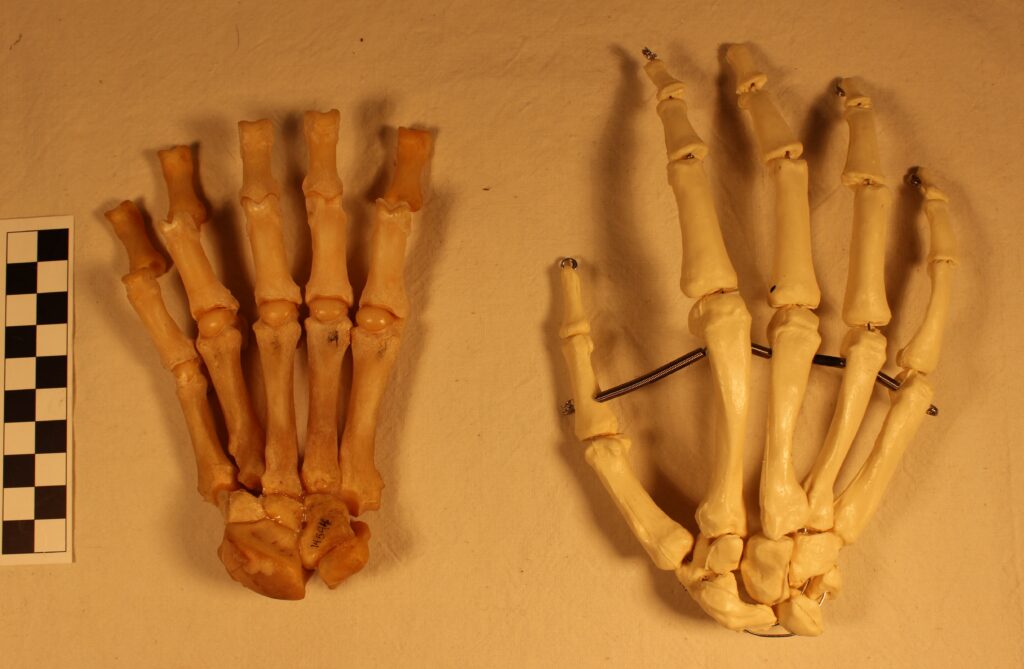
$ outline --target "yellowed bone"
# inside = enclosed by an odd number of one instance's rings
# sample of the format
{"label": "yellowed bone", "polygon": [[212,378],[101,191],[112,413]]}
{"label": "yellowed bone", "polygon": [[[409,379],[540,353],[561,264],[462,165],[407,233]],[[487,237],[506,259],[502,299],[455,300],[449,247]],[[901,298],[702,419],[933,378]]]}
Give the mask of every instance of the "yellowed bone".
{"label": "yellowed bone", "polygon": [[433,149],[433,135],[427,131],[400,127],[398,131],[395,169],[390,186],[382,198],[393,208],[402,203],[407,204],[412,212],[419,211],[423,205],[422,179]]}
{"label": "yellowed bone", "polygon": [[151,241],[142,224],[142,218],[134,204],[127,201],[105,214],[116,229],[126,249],[133,269],[122,279],[130,303],[142,322],[159,354],[162,365],[175,376],[177,394],[189,431],[197,468],[199,493],[209,502],[218,504],[222,493],[237,489],[235,468],[223,451],[216,430],[207,396],[207,384],[199,366],[198,357],[192,342],[183,334],[166,309],[151,261],[145,260],[154,254]]}
{"label": "yellowed bone", "polygon": [[398,354],[404,321],[395,319],[379,330],[372,330],[361,324],[357,313],[357,326],[351,332],[351,345],[353,357],[353,380],[340,450],[340,458],[342,481],[342,494],[352,516],[358,516],[366,511],[379,508],[383,481],[374,464],[374,444],[380,406],[390,373]]}
{"label": "yellowed bone", "polygon": [[[242,335],[236,318],[231,323],[223,326],[214,325],[215,335],[198,337],[197,346],[213,382],[228,432],[228,449],[239,468],[239,480],[250,489],[259,489],[264,469],[264,433],[256,417],[245,382],[241,366]],[[218,316],[231,314],[223,310],[204,316],[204,323],[208,324]]]}
{"label": "yellowed bone", "polygon": [[131,201],[123,201],[115,208],[105,212],[105,216],[112,225],[116,234],[124,246],[129,258],[129,273],[144,269],[148,269],[154,277],[159,277],[167,271],[167,264],[164,258],[154,247],[145,227],[140,211]]}
{"label": "yellowed bone", "polygon": [[406,243],[411,224],[411,212],[408,204],[401,202],[392,207],[383,199],[378,199],[371,241],[371,267],[356,316],[356,327],[352,330],[353,374],[352,388],[340,450],[342,481],[342,494],[353,516],[359,516],[365,511],[379,508],[383,482],[374,464],[374,445],[378,413],[391,369],[397,357],[405,316],[408,312],[408,300],[404,287],[404,259]]}
{"label": "yellowed bone", "polygon": [[191,150],[180,146],[159,154],[170,199],[169,219],[159,226],[171,255],[175,262],[188,296],[192,316],[196,319],[199,331],[197,346],[209,372],[224,414],[228,435],[228,448],[239,467],[239,479],[244,485],[257,488],[263,471],[263,432],[255,416],[242,373],[240,355],[242,339],[238,329],[238,302],[217,278],[201,245],[199,223],[206,220],[206,213],[194,191],[194,173]]}
{"label": "yellowed bone", "polygon": [[306,444],[302,467],[302,477],[306,490],[310,492],[329,492],[339,494],[341,490],[341,474],[338,449],[338,401],[340,389],[342,363],[350,341],[351,322],[339,308],[339,314],[333,319],[323,321],[315,316],[305,319],[306,339],[309,361],[309,411]]}
{"label": "yellowed bone", "polygon": [[396,359],[409,306],[404,286],[404,259],[407,239],[411,229],[411,212],[419,209],[423,199],[421,183],[432,148],[432,137],[428,132],[399,128],[395,173],[383,198],[377,199],[370,245],[370,268],[356,316],[356,326],[352,331],[353,381],[340,450],[342,494],[352,516],[357,516],[366,511],[379,508],[383,483],[374,463],[374,446],[377,418],[390,371]]}
{"label": "yellowed bone", "polygon": [[303,118],[303,129],[308,151],[309,160],[308,171],[301,185],[306,198],[315,193],[325,200],[330,200],[341,195],[343,186],[337,170],[337,147],[339,136],[340,113],[336,108],[326,112],[306,111]]}
{"label": "yellowed bone", "polygon": [[196,192],[195,185],[194,163],[191,149],[186,146],[176,146],[158,152],[164,179],[167,187],[169,199],[169,212],[166,220],[171,220],[179,213],[188,214],[198,228],[206,221],[207,213]]}
{"label": "yellowed bone", "polygon": [[217,278],[201,245],[199,229],[190,215],[186,213],[176,213],[171,220],[162,222],[157,226],[162,234],[168,251],[175,263],[188,296],[191,315],[200,322],[206,314],[221,308],[235,314],[238,309],[238,302]]}
{"label": "yellowed bone", "polygon": [[[309,167],[303,186],[312,240],[311,275],[304,294],[311,313],[305,322],[309,363],[309,408],[306,445],[302,466],[302,478],[307,491],[341,494],[341,473],[338,446],[338,401],[343,360],[350,341],[351,322],[347,315],[353,300],[352,289],[348,279],[346,263],[346,218],[341,206],[342,183],[337,173],[336,158],[340,117],[337,109],[324,113],[308,111],[304,117],[304,130],[309,156]],[[345,541],[354,540],[353,535],[345,537]]]}
{"label": "yellowed bone", "polygon": [[[303,492],[298,473],[298,448],[295,419],[293,374],[295,351],[301,333],[294,305],[287,302],[271,302],[261,307],[261,318],[253,326],[259,350],[266,391],[267,405],[265,462],[266,466],[262,479],[264,493],[277,493],[297,498],[301,497]],[[267,318],[267,305],[288,305],[282,310],[288,313],[277,319]]]}

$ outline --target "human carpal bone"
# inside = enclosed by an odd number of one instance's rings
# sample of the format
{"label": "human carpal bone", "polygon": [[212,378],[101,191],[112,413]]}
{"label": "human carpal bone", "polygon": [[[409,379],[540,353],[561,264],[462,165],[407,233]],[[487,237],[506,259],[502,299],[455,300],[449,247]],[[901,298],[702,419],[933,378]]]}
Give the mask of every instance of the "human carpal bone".
{"label": "human carpal bone", "polygon": [[598,399],[600,388],[590,358],[594,343],[579,284],[584,268],[568,257],[559,264],[564,314],[559,334],[573,390],[576,436],[587,445],[586,456],[638,540],[659,569],[672,569],[698,606],[724,627],[768,636],[821,634],[824,628],[822,602],[838,596],[843,580],[837,565],[841,548],[857,540],[878,508],[903,454],[931,406],[933,392],[928,375],[935,369],[951,296],[951,278],[958,258],[949,220],[949,201],[926,170],[913,170],[909,181],[919,189],[932,235],[928,266],[933,288],[922,326],[896,358],[902,370],[875,445],[846,489],[836,494],[836,482],[864,417],[886,358],[887,339],[880,330],[891,318],[884,285],[886,227],[892,198],[881,168],[873,105],[861,78],[842,79],[837,87],[849,132],[849,152],[840,181],[852,190],[852,228],[848,277],[842,315],[849,328],[840,349],[845,365],[831,424],[813,466],[801,482],[792,457],[799,415],[821,340],[815,312],[821,296],[812,261],[807,162],[800,158],[803,149],[767,91],[768,80],[746,45],[732,45],[725,54],[735,80],[738,106],[748,112],[761,159],[775,193],[775,241],[767,303],[776,310],[766,333],[771,355],[767,430],[760,480],[760,523],[749,533],[743,490],[743,453],[749,403],[752,323],[721,234],[704,165],[710,153],[686,116],[685,88],[648,49],[644,69],[656,89],[657,112],[664,126],[669,179],[678,207],[682,244],[682,291],[693,300],[688,327],[701,343],[709,364],[714,432],[707,451],[712,463],[706,495],[696,510],[696,537],[656,505],[629,467],[630,440],[620,432],[614,411]]}
{"label": "human carpal bone", "polygon": [[[243,177],[240,198],[254,260],[257,317],[252,329],[259,351],[267,409],[265,429],[256,418],[241,364],[244,322],[238,314],[239,303],[217,278],[200,242],[200,229],[216,228],[194,188],[194,164],[187,146],[159,152],[170,201],[168,217],[156,225],[180,274],[200,336],[195,344],[184,335],[165,309],[157,280],[167,265],[151,243],[137,207],[129,201],[106,213],[128,254],[130,270],[123,280],[131,303],[156,346],[164,366],[173,372],[196,459],[200,494],[222,510],[226,528],[218,554],[232,578],[269,598],[302,599],[306,581],[314,569],[332,589],[363,568],[369,558],[370,526],[354,517],[379,507],[382,482],[373,465],[375,426],[409,306],[402,281],[406,239],[412,230],[412,213],[422,206],[421,178],[432,150],[430,133],[400,128],[398,155],[391,185],[378,203],[370,251],[370,276],[352,325],[351,310],[355,302],[346,267],[346,218],[341,206],[342,185],[335,166],[340,117],[338,111],[306,113],[304,129],[311,164],[303,186],[313,246],[311,274],[304,295],[290,275],[283,235],[280,185],[271,172],[274,129],[268,120],[239,123]],[[307,441],[301,461],[296,426],[293,369],[301,332],[301,308],[309,308],[304,321],[309,362],[309,420]],[[355,369],[345,425],[346,439],[339,439],[338,411],[343,361],[351,340]],[[206,373],[212,379],[229,437],[226,452],[219,440],[207,391]]]}

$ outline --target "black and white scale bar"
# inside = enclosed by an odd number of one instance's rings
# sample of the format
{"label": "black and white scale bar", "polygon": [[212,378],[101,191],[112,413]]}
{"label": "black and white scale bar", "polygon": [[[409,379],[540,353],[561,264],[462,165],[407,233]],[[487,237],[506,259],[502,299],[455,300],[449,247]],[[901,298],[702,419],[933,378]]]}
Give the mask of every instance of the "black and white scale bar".
{"label": "black and white scale bar", "polygon": [[4,270],[0,276],[3,330],[0,377],[3,396],[0,471],[2,494],[0,501],[0,565],[18,564],[64,563],[72,561],[72,399],[71,395],[73,312],[73,218],[69,216],[0,220],[0,251],[4,260]]}

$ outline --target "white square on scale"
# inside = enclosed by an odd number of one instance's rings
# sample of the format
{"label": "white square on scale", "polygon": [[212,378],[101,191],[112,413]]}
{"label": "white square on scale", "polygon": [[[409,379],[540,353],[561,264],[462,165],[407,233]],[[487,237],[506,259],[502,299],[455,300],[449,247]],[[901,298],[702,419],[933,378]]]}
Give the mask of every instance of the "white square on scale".
{"label": "white square on scale", "polygon": [[7,326],[34,325],[36,322],[36,294],[17,294],[6,296],[6,303],[5,320]]}
{"label": "white square on scale", "polygon": [[35,421],[54,420],[66,419],[66,396],[67,392],[65,388],[36,389],[36,398]]}
{"label": "white square on scale", "polygon": [[66,484],[66,455],[63,453],[45,453],[35,455],[35,486],[57,486]]}
{"label": "white square on scale", "polygon": [[35,508],[35,489],[31,487],[21,487],[19,488],[5,488],[3,491],[3,520],[30,520],[34,518]]}
{"label": "white square on scale", "polygon": [[31,422],[18,422],[4,424],[4,435],[3,453],[6,455],[25,454],[31,454],[35,452],[35,423]]}
{"label": "white square on scale", "polygon": [[34,549],[36,553],[45,552],[62,552],[66,550],[66,521],[63,519],[46,519],[34,521]]}
{"label": "white square on scale", "polygon": [[37,264],[37,286],[36,290],[38,293],[55,292],[63,292],[67,291],[68,274],[68,263],[65,259],[56,261],[42,261]]}
{"label": "white square on scale", "polygon": [[36,231],[24,231],[7,234],[7,256],[6,261],[10,263],[33,262],[37,260],[37,243],[38,237]]}
{"label": "white square on scale", "polygon": [[35,388],[35,378],[36,358],[28,357],[30,358],[10,358],[5,361],[4,388],[8,390],[31,389]]}
{"label": "white square on scale", "polygon": [[38,325],[36,328],[36,356],[44,356],[65,355],[67,352],[67,324],[51,324],[49,325]]}

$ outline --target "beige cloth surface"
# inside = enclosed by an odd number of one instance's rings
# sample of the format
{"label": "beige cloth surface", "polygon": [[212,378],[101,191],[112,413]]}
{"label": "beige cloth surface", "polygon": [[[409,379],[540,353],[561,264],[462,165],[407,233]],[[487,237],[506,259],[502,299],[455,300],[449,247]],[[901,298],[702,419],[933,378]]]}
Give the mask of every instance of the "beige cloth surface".
{"label": "beige cloth surface", "polygon": [[[1016,2],[594,3],[577,10],[549,2],[322,3],[57,3],[10,0],[0,8],[0,218],[70,213],[76,217],[76,557],[73,565],[0,569],[0,665],[9,666],[983,666],[1024,664],[1024,451],[1021,447],[1021,304],[1022,9]],[[770,311],[764,299],[772,238],[771,186],[753,155],[751,133],[721,77],[721,44],[752,41],[783,112],[806,145],[825,353],[838,350],[853,196],[839,184],[847,135],[829,86],[836,76],[862,74],[874,93],[884,167],[896,185],[887,270],[892,311],[890,365],[919,322],[927,296],[927,230],[899,179],[909,165],[929,165],[949,192],[962,258],[941,366],[933,376],[941,416],[925,421],[871,527],[840,559],[847,588],[839,600],[825,604],[826,633],[819,639],[764,640],[722,630],[704,616],[671,575],[653,568],[588,467],[558,406],[570,393],[557,346],[556,259],[568,253],[578,257],[596,338],[599,379],[607,387],[697,346],[685,325],[690,302],[678,290],[680,252],[675,206],[665,180],[662,132],[638,50],[649,44],[689,87],[691,119],[712,149],[707,163],[725,235],[754,317],[754,340],[763,342]],[[387,484],[383,509],[368,518],[374,532],[368,569],[333,592],[314,579],[300,604],[260,598],[229,580],[215,556],[222,521],[195,493],[194,468],[173,385],[123,296],[124,256],[100,212],[124,198],[140,198],[154,217],[167,207],[154,151],[174,143],[198,143],[202,185],[216,212],[205,233],[207,246],[251,316],[251,262],[237,199],[240,177],[235,121],[268,116],[281,130],[275,167],[288,193],[286,237],[298,282],[308,277],[309,240],[297,187],[304,165],[300,113],[332,107],[342,110],[339,162],[352,223],[351,274],[362,284],[371,200],[385,184],[397,124],[416,124],[438,130],[428,206],[415,225],[407,277],[414,308],[378,433],[378,464]],[[707,371],[700,365],[617,403],[640,476],[663,507],[689,527],[708,474]],[[801,420],[796,466],[805,473],[826,428],[840,373],[817,369]],[[754,360],[755,392],[745,479],[754,500],[763,435],[765,363]],[[173,270],[162,282],[181,323],[188,312]],[[877,430],[887,402],[878,392],[867,425]],[[853,457],[871,447],[866,433]]]}

